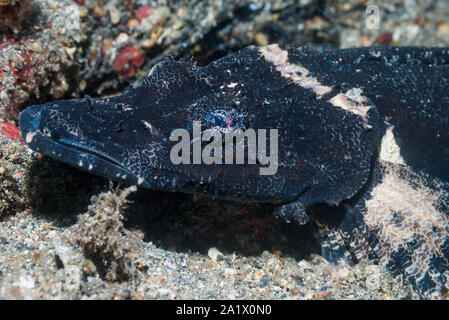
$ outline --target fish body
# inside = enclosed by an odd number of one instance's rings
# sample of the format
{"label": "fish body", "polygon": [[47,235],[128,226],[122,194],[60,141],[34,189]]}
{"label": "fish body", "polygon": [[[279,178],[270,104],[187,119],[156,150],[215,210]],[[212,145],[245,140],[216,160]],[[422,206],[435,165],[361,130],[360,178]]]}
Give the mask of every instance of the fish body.
{"label": "fish body", "polygon": [[[19,124],[23,138],[31,148],[79,168],[105,177],[159,190],[185,192],[238,201],[264,202],[276,204],[275,214],[302,224],[309,221],[309,211],[316,203],[345,208],[343,216],[334,227],[339,230],[357,258],[378,256],[394,273],[402,275],[422,297],[431,296],[444,286],[447,271],[448,245],[444,192],[449,176],[449,48],[364,48],[319,52],[297,49],[284,50],[275,45],[264,47],[249,47],[201,67],[189,62],[168,60],[156,65],[140,86],[131,89],[123,96],[101,99],[88,98],[65,101],[55,101],[25,109],[20,115]],[[389,221],[409,233],[403,240],[409,260],[392,258],[401,247],[391,233],[383,232],[390,226],[383,220],[382,227],[373,222],[382,216],[375,203],[389,204],[382,197],[385,184],[397,180],[382,177],[400,175],[405,169],[435,181],[432,188],[417,184],[423,190],[437,190],[442,195],[426,206],[437,208],[422,216],[410,209],[411,220]],[[180,140],[172,139],[173,131],[181,129],[194,138],[195,124],[200,124],[200,132],[213,132],[225,137],[228,132],[277,129],[276,145],[271,145],[268,136],[257,136],[257,148],[250,151],[251,140],[241,140],[246,153],[242,163],[236,164],[237,144],[232,149],[232,164],[195,162],[195,143],[204,149],[211,140],[200,138],[192,139],[184,163],[173,163],[172,150]],[[439,270],[424,270],[410,248],[415,230],[418,237],[431,233],[438,235],[427,250],[426,265],[431,266],[435,252],[440,252]],[[264,145],[277,152],[272,164],[277,168],[270,174],[259,174],[268,165],[259,160],[268,151],[258,148]],[[405,212],[393,213],[398,208],[388,205],[385,210],[395,217]],[[415,219],[424,223],[420,228],[408,225]],[[409,185],[415,180],[402,176],[398,179]],[[218,148],[201,154],[216,156]],[[410,191],[410,199],[415,199],[414,186]]]}

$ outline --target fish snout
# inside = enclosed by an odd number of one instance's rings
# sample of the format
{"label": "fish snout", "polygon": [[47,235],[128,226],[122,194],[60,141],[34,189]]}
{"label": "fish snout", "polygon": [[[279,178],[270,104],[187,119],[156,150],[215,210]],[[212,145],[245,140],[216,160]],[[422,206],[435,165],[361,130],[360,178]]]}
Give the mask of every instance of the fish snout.
{"label": "fish snout", "polygon": [[43,107],[42,105],[34,105],[27,108],[20,113],[18,122],[21,136],[23,137],[24,141],[28,144],[32,143],[33,138],[38,134],[41,133],[40,126],[41,114]]}

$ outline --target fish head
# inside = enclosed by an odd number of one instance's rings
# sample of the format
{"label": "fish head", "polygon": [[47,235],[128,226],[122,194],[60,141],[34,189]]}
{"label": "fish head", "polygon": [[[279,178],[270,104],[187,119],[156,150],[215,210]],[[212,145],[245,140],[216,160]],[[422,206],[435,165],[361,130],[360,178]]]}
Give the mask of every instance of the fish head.
{"label": "fish head", "polygon": [[[98,99],[88,98],[64,101],[56,101],[28,108],[22,112],[19,122],[22,136],[31,148],[74,166],[105,177],[164,191],[179,191],[233,199],[255,199],[270,202],[289,202],[302,197],[307,204],[325,202],[333,205],[354,195],[367,181],[373,158],[384,129],[383,121],[376,108],[357,88],[346,92],[319,84],[302,66],[303,54],[297,55],[273,48],[268,51],[250,47],[201,67],[191,62],[167,60],[156,65],[145,79],[122,96]],[[244,160],[237,164],[237,143],[232,147],[229,164],[226,159],[226,134],[249,129],[257,133],[257,150],[249,138],[244,138]],[[207,149],[212,139],[203,139],[206,131],[219,137],[221,151]],[[180,132],[187,133],[187,147],[180,148],[187,159],[179,164],[179,152],[172,152],[184,139]],[[209,163],[203,159],[210,154],[222,154],[221,161]],[[262,174],[262,169],[273,168],[270,174]],[[272,146],[272,129],[278,138]],[[267,133],[262,137],[258,134],[262,131]]]}
{"label": "fish head", "polygon": [[201,122],[202,129],[215,128],[222,131],[232,128],[244,128],[245,117],[240,108],[230,102],[230,96],[222,98],[216,91],[220,90],[217,79],[212,79],[208,72],[192,63],[168,60],[157,64],[137,88],[131,87],[127,93],[121,96],[100,99],[87,97],[80,99],[54,101],[28,107],[20,114],[19,123],[21,134],[30,148],[83,170],[112,179],[161,190],[170,190],[189,189],[188,183],[198,183],[211,174],[206,166],[200,165],[189,170],[173,163],[169,153],[175,142],[170,138],[174,130],[182,129],[192,133],[194,121]]}

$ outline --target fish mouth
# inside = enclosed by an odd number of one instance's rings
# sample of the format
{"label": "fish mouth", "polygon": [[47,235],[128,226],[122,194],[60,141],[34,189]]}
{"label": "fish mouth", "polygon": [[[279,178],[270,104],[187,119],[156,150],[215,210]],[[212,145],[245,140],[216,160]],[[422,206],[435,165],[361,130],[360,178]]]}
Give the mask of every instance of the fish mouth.
{"label": "fish mouth", "polygon": [[84,171],[102,176],[106,178],[125,182],[133,184],[142,184],[142,179],[131,172],[116,160],[98,150],[93,150],[87,147],[73,144],[61,141],[56,141],[42,132],[40,123],[41,123],[42,112],[45,106],[39,105],[29,107],[20,113],[19,120],[19,126],[22,137],[30,148]]}

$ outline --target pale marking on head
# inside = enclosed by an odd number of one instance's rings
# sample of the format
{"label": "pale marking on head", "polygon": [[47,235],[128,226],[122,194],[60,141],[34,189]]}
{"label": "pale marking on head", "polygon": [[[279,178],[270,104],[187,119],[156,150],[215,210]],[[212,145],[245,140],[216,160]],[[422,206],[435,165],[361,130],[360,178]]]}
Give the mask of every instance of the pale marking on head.
{"label": "pale marking on head", "polygon": [[371,107],[370,105],[366,104],[369,100],[364,96],[362,94],[362,89],[358,88],[354,88],[349,90],[345,93],[340,93],[328,100],[333,106],[338,107],[355,114],[361,117],[367,125],[367,114]]}
{"label": "pale marking on head", "polygon": [[35,131],[27,133],[26,138],[25,140],[27,144],[30,144],[36,135],[37,133],[37,131]]}
{"label": "pale marking on head", "polygon": [[396,141],[395,136],[394,138],[393,128],[389,126],[386,131],[383,137],[381,142],[379,158],[382,160],[397,164],[405,164],[404,160],[400,153],[400,148]]}
{"label": "pale marking on head", "polygon": [[141,120],[142,123],[144,124],[145,128],[151,132],[151,134],[157,134],[157,129],[154,128],[151,124],[151,123],[145,120]]}
{"label": "pale marking on head", "polygon": [[277,44],[274,44],[263,47],[259,47],[259,51],[263,56],[266,60],[275,65],[277,71],[279,71],[283,77],[290,79],[296,84],[306,89],[314,91],[318,99],[332,91],[332,87],[322,85],[315,77],[308,76],[309,70],[300,65],[289,62],[288,57],[288,51],[281,49]]}
{"label": "pale marking on head", "polygon": [[138,180],[137,182],[140,186],[144,181],[144,179],[142,177],[138,177]]}
{"label": "pale marking on head", "polygon": [[89,164],[88,170],[91,171],[93,169],[93,165],[91,164]]}
{"label": "pale marking on head", "polygon": [[84,166],[83,161],[80,160],[79,163],[78,163],[80,167],[83,167]]}

